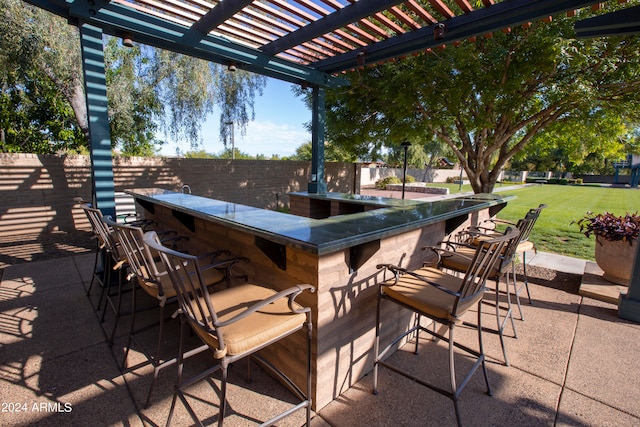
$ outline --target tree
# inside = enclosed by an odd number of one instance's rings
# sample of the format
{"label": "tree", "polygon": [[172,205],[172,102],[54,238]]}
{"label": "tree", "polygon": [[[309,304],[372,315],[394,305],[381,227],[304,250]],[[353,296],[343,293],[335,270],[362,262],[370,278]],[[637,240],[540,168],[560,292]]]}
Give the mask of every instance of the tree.
{"label": "tree", "polygon": [[0,94],[0,152],[19,152],[52,153],[59,150],[79,150],[84,144],[84,136],[75,123],[73,111],[61,96],[54,85],[48,80],[42,80],[27,78],[19,85],[4,84]]}
{"label": "tree", "polygon": [[[357,152],[378,152],[386,145],[399,145],[402,141],[420,139],[422,135],[430,134],[451,148],[463,166],[475,192],[492,192],[500,172],[510,160],[537,136],[553,124],[558,136],[580,123],[587,129],[593,117],[625,123],[627,132],[640,122],[640,112],[637,108],[640,92],[640,39],[636,37],[617,37],[588,40],[574,39],[573,26],[575,18],[559,17],[550,23],[540,22],[494,34],[491,38],[482,37],[440,50],[436,49],[396,62],[355,71],[349,74],[351,87],[327,91],[327,135],[335,143]],[[597,135],[600,130],[590,128]]]}
{"label": "tree", "polygon": [[[312,161],[312,143],[309,141],[297,147],[295,151],[295,154],[289,157],[291,160],[308,161]],[[324,160],[327,160],[326,155]]]}
{"label": "tree", "polygon": [[206,152],[206,151],[202,149],[203,150],[187,151],[184,155],[185,158],[197,158],[201,159],[206,158],[216,158],[216,156],[212,154]]}
{"label": "tree", "polygon": [[611,117],[605,116],[606,111],[598,110],[589,118],[588,124],[580,120],[574,122],[566,121],[551,124],[544,132],[538,135],[519,153],[510,162],[512,169],[525,170],[571,172],[575,174],[602,174],[613,173],[612,161],[625,160],[627,153],[638,153],[637,140],[633,134],[629,132],[630,126],[624,123],[619,115]]}
{"label": "tree", "polygon": [[199,147],[201,127],[208,114],[212,113],[215,106],[220,107],[220,137],[226,145],[230,136],[230,128],[226,123],[232,122],[245,135],[247,123],[254,119],[254,99],[256,95],[262,95],[262,90],[266,84],[266,77],[241,70],[230,71],[224,66],[171,52],[155,49],[155,54],[150,69],[155,78],[154,87],[162,104],[166,106],[159,116],[167,120],[157,120],[163,124],[163,128],[175,141],[187,141],[192,149]]}
{"label": "tree", "polygon": [[[77,30],[62,20],[40,9],[28,6],[18,0],[0,0],[0,9],[3,19],[0,23],[0,79],[3,95],[13,99],[9,104],[2,103],[4,118],[11,116],[11,108],[26,114],[20,124],[11,120],[2,120],[3,134],[15,136],[11,141],[11,150],[43,150],[49,152],[75,145],[78,131],[84,136],[88,135],[88,128],[81,73],[79,68],[80,60]],[[31,144],[38,133],[48,138],[47,144]],[[57,43],[57,41],[75,40],[75,45],[67,42]],[[76,120],[70,120],[70,112]],[[6,144],[4,149],[10,149]]]}
{"label": "tree", "polygon": [[153,119],[162,116],[163,110],[163,104],[155,88],[155,75],[149,68],[149,64],[153,63],[155,51],[136,44],[132,47],[123,46],[117,38],[108,37],[105,44],[105,70],[108,89],[108,110],[110,130],[112,145],[121,149],[122,153],[127,155],[148,156],[154,155],[157,146],[163,143],[156,138],[155,133],[158,127]]}
{"label": "tree", "polygon": [[[201,125],[216,105],[221,109],[221,122],[233,121],[242,133],[253,118],[253,98],[261,93],[267,78],[240,70],[229,72],[225,67],[194,58],[144,46],[123,47],[118,39],[106,37],[105,58],[110,127],[112,134],[112,145],[129,154],[151,154],[162,141],[156,138],[156,130],[163,130],[175,140],[188,142],[193,149],[200,144]],[[88,143],[88,125],[82,75],[78,29],[60,18],[41,9],[27,5],[18,0],[0,0],[0,10],[5,18],[0,24],[0,78],[3,94],[22,89],[30,79],[36,88],[52,84],[74,113],[75,123],[65,122],[68,130],[80,129]],[[47,103],[47,98],[42,98],[40,105],[55,110],[55,103]],[[220,137],[226,142],[227,128],[222,125]],[[44,126],[35,118],[34,129]],[[4,99],[0,107],[7,105]],[[54,145],[59,141],[49,141]]]}
{"label": "tree", "polygon": [[224,159],[231,160],[229,159],[244,160],[251,160],[255,159],[255,157],[245,152],[243,152],[236,147],[233,150],[230,148],[223,150],[218,154],[217,153],[216,158],[220,159]]}
{"label": "tree", "polygon": [[[415,138],[411,140],[406,140],[411,144],[407,151],[407,166],[419,169],[423,168],[428,169],[440,167],[440,158],[454,155],[449,148],[445,145],[432,138],[427,140],[424,138]],[[382,157],[387,164],[394,167],[402,167],[404,163],[404,147],[401,145],[393,145],[387,148],[387,154]]]}
{"label": "tree", "polygon": [[[326,161],[339,162],[354,162],[358,160],[354,155],[343,148],[329,142],[325,142],[324,149],[325,150],[324,157]],[[311,161],[312,157],[312,144],[310,141],[297,147],[294,155],[289,157],[290,160]]]}

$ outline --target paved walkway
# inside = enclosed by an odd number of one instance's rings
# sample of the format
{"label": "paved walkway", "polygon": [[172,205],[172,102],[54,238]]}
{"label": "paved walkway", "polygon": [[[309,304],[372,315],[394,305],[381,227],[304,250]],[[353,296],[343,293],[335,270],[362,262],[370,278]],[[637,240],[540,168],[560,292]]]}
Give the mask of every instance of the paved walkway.
{"label": "paved walkway", "polygon": [[[134,351],[128,369],[122,374],[120,367],[126,322],[118,330],[118,337],[112,348],[106,344],[104,330],[112,325],[112,315],[102,325],[84,291],[92,269],[92,255],[84,254],[53,260],[20,264],[1,270],[0,297],[0,423],[4,426],[91,426],[114,425],[123,426],[164,425],[171,399],[171,387],[176,372],[171,369],[163,370],[149,409],[142,408],[152,372],[149,366],[135,366],[142,361],[139,351]],[[461,397],[462,418],[468,426],[640,426],[640,377],[637,360],[640,356],[640,326],[617,318],[615,306],[577,295],[578,278],[573,270],[566,272],[571,260],[540,253],[531,262],[531,289],[533,305],[524,304],[525,321],[516,320],[518,339],[509,331],[507,341],[511,367],[503,366],[497,336],[485,334],[493,397],[485,396],[481,375],[475,375]],[[456,425],[451,401],[382,368],[379,395],[371,395],[371,376],[366,376],[318,413],[313,420],[313,426],[439,426]],[[288,404],[289,394],[260,371],[251,385],[242,380],[243,370],[239,366],[231,375],[229,426],[253,425]],[[446,383],[443,343],[423,341],[419,357],[403,349],[391,357],[395,362]],[[192,391],[203,400],[195,406],[208,425],[214,423],[218,408],[204,403],[217,398],[209,386],[204,385]],[[173,425],[191,425],[186,412],[179,406]],[[299,415],[280,425],[302,426],[304,420]],[[555,268],[556,274],[536,276],[536,268]],[[474,341],[473,331],[459,328],[464,340]],[[204,358],[193,362],[204,367],[211,359]],[[175,324],[171,324],[168,337],[175,336]]]}

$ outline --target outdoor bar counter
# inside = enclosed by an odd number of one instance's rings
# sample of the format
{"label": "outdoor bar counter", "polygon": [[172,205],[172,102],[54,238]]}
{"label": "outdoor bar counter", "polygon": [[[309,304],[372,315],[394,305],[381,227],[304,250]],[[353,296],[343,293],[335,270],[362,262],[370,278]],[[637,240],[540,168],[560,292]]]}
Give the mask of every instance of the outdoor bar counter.
{"label": "outdoor bar counter", "polygon": [[[190,253],[227,249],[235,255],[249,258],[251,262],[239,265],[251,282],[281,289],[297,284],[307,283],[316,287],[316,292],[302,294],[297,301],[313,309],[313,400],[316,411],[325,406],[373,368],[372,349],[375,332],[376,288],[383,278],[376,268],[378,263],[391,263],[409,268],[416,268],[421,265],[424,255],[422,247],[435,244],[456,230],[495,215],[513,197],[488,194],[466,196],[437,200],[403,200],[331,193],[327,194],[292,193],[290,197],[292,209],[313,218],[257,208],[156,188],[126,190],[135,199],[137,208],[145,217],[155,219],[161,226],[189,236]],[[286,340],[277,348],[268,350],[264,356],[285,369],[300,386],[305,384],[304,363],[305,356],[304,333]],[[389,304],[384,315],[388,320],[382,330],[382,339],[408,326],[410,317]]]}

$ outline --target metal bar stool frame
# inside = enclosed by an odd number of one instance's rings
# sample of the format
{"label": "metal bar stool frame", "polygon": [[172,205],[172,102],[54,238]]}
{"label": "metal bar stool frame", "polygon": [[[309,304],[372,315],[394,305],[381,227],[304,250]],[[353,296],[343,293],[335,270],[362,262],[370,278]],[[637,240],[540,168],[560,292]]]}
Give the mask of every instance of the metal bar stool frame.
{"label": "metal bar stool frame", "polygon": [[[115,222],[107,215],[103,220],[114,231],[121,249],[127,259],[129,270],[128,278],[133,284],[130,326],[122,366],[125,370],[128,356],[133,341],[139,347],[147,360],[154,368],[153,377],[144,407],[149,407],[155,383],[161,370],[177,363],[178,358],[177,354],[169,359],[161,359],[165,322],[165,308],[167,304],[177,302],[176,293],[162,261],[158,256],[154,256],[149,248],[143,241],[145,232],[142,228]],[[202,265],[203,275],[210,287],[220,284],[231,286],[231,277],[247,278],[243,275],[232,276],[231,270],[239,261],[248,262],[247,258],[228,258],[220,259],[219,256],[228,254],[225,250],[199,256],[200,260],[210,259]],[[142,290],[158,300],[159,314],[159,322],[137,330],[135,325],[138,312],[138,290]],[[153,355],[141,341],[137,339],[136,334],[156,325],[159,329],[155,352]],[[206,346],[200,346],[186,353],[186,358],[206,350]],[[173,235],[162,243],[181,241],[183,236]]]}
{"label": "metal bar stool frame", "polygon": [[[300,399],[299,403],[262,424],[271,425],[301,409],[306,409],[306,425],[310,425],[311,411],[311,385],[312,325],[311,308],[298,305],[294,299],[304,291],[314,292],[315,288],[308,284],[294,286],[279,292],[253,284],[244,284],[210,294],[204,284],[196,256],[181,253],[165,247],[159,242],[154,232],[147,232],[144,238],[145,243],[160,254],[177,293],[184,330],[188,325],[211,349],[216,361],[212,367],[190,379],[182,380],[183,361],[182,340],[178,363],[178,378],[167,422],[169,426],[178,397],[196,424],[203,425],[189,404],[183,390],[188,387],[210,376],[217,371],[221,371],[220,406],[218,417],[218,427],[223,425],[227,405],[226,392],[229,365],[243,358],[254,358],[275,375]],[[293,381],[257,353],[278,341],[306,328],[306,391],[301,390]],[[234,340],[227,339],[227,332],[235,336],[248,334],[259,338],[248,342],[241,338],[242,345],[233,344]],[[279,325],[275,330],[266,329],[272,322]],[[233,333],[229,328],[239,324],[243,321],[243,327],[237,327]],[[215,307],[225,306],[225,302],[231,304],[218,312]],[[294,323],[281,323],[287,316]],[[253,335],[257,327],[261,332]]]}
{"label": "metal bar stool frame", "polygon": [[[517,236],[517,231],[509,229],[505,234],[488,240],[477,247],[472,263],[464,277],[460,278],[433,267],[426,267],[413,271],[389,264],[380,264],[377,268],[393,273],[393,278],[381,283],[378,290],[374,352],[373,393],[378,395],[378,369],[382,366],[447,397],[453,401],[457,424],[462,425],[458,400],[461,393],[477,369],[482,367],[488,396],[492,394],[487,371],[482,338],[482,311],[480,306],[489,272],[497,262],[503,248]],[[419,335],[421,331],[448,343],[450,390],[444,389],[414,375],[390,363],[385,360],[400,342],[414,333],[416,342],[414,353],[418,354]],[[411,311],[418,316],[414,324],[380,351],[381,304],[384,299]],[[477,351],[455,341],[454,329],[466,311],[473,306],[477,306],[477,323],[479,348]],[[455,369],[455,347],[476,358],[472,367],[458,386]],[[448,327],[448,337],[420,324],[422,315],[423,316]]]}

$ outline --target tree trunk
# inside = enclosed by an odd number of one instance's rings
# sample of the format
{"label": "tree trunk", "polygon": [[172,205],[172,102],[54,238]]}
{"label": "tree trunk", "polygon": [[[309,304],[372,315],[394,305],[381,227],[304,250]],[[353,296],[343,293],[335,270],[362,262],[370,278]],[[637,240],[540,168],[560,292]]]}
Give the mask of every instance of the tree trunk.
{"label": "tree trunk", "polygon": [[81,81],[75,80],[69,94],[65,93],[66,96],[73,110],[79,126],[85,136],[88,146],[90,142],[86,99]]}
{"label": "tree trunk", "polygon": [[45,64],[41,64],[42,69],[47,76],[52,80],[70,104],[77,122],[85,137],[88,147],[90,143],[89,134],[88,118],[86,100],[82,79],[79,77],[73,77],[68,81],[61,80],[53,71],[50,67]]}
{"label": "tree trunk", "polygon": [[482,193],[492,193],[495,185],[495,182],[483,182],[482,185]]}
{"label": "tree trunk", "polygon": [[492,177],[492,174],[488,173],[482,174],[475,171],[469,171],[469,168],[465,168],[468,177],[472,188],[475,194],[482,193],[492,193],[495,186],[495,181]]}

